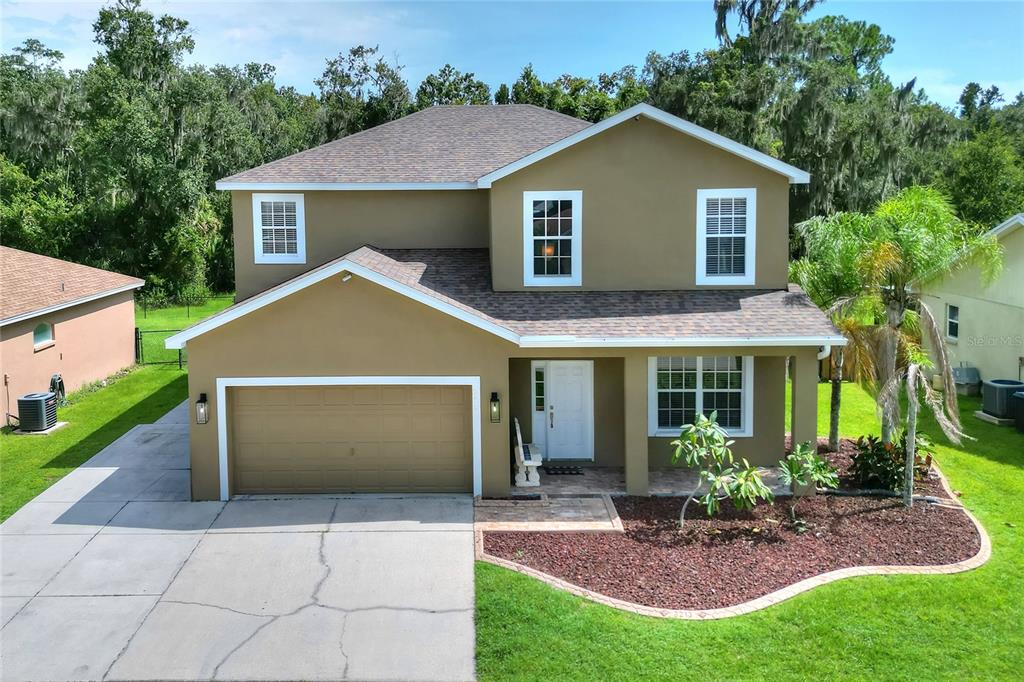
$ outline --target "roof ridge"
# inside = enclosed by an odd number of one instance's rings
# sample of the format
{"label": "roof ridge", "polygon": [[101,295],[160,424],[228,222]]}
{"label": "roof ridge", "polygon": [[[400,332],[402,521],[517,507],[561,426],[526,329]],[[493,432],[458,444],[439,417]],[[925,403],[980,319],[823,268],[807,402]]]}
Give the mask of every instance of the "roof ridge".
{"label": "roof ridge", "polygon": [[95,271],[119,276],[140,281],[144,281],[143,279],[135,276],[126,274],[115,270],[111,270],[66,259],[55,257],[5,245],[0,245],[0,250],[5,250],[12,251],[37,258],[44,259],[65,265],[70,265]]}

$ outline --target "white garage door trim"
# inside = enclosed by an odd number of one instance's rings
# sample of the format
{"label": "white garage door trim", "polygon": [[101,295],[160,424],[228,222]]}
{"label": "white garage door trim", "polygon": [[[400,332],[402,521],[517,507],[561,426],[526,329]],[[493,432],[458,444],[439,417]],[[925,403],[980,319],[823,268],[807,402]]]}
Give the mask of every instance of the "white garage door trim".
{"label": "white garage door trim", "polygon": [[441,385],[470,386],[472,395],[473,494],[478,498],[482,493],[482,471],[481,420],[482,414],[479,376],[346,376],[304,377],[234,377],[216,378],[217,404],[220,408],[220,417],[218,421],[218,446],[220,489],[220,499],[226,501],[230,499],[228,468],[228,447],[227,426],[229,419],[226,395],[228,387],[330,386],[399,385]]}

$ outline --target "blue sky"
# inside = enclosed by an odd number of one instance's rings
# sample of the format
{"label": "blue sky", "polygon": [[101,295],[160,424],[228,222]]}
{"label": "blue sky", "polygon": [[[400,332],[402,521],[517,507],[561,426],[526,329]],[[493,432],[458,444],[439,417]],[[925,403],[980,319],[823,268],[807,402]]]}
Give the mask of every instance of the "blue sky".
{"label": "blue sky", "polygon": [[[268,62],[278,67],[278,82],[311,92],[326,59],[355,44],[380,45],[383,54],[405,66],[405,73],[413,90],[423,77],[447,62],[473,73],[493,86],[515,80],[524,64],[532,62],[541,77],[548,80],[566,72],[590,77],[629,64],[642,65],[647,52],[698,51],[715,45],[711,0],[648,3],[590,2],[525,3],[495,2],[242,2],[233,0],[210,2],[146,1],[151,12],[172,14],[189,20],[198,47],[189,60],[206,64]],[[814,15],[837,14],[878,24],[895,39],[895,51],[884,64],[893,80],[904,81],[914,76],[933,100],[952,107],[963,85],[971,80],[999,86],[1010,97],[1024,88],[1024,1],[992,2],[962,0],[954,2],[837,0],[820,5]],[[90,27],[102,2],[20,2],[0,0],[0,44],[5,52],[29,36],[65,52],[68,67],[85,67],[96,52]]]}

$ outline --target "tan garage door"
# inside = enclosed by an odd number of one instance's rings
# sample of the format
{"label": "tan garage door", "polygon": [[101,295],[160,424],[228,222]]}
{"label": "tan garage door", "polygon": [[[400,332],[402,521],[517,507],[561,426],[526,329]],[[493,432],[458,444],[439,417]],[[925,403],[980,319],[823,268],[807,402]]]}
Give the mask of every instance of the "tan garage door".
{"label": "tan garage door", "polygon": [[470,388],[459,386],[331,386],[317,387],[231,388],[231,457],[233,493],[406,492],[472,492],[472,454]]}

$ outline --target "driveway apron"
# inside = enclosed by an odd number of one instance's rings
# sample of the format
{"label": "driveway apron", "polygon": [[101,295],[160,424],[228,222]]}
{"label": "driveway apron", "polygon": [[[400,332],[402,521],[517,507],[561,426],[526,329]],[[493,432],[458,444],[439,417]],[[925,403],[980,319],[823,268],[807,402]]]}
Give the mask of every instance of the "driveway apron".
{"label": "driveway apron", "polygon": [[0,524],[0,665],[3,680],[468,680],[474,678],[472,498],[465,496],[320,496],[204,502],[189,502],[188,433],[181,406],[155,424],[137,426]]}

